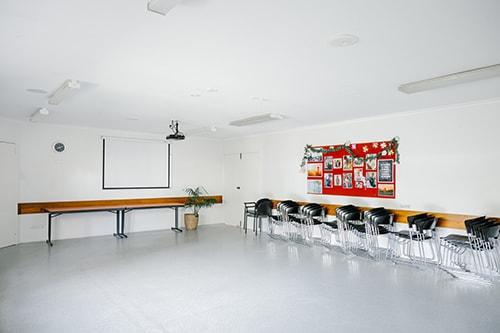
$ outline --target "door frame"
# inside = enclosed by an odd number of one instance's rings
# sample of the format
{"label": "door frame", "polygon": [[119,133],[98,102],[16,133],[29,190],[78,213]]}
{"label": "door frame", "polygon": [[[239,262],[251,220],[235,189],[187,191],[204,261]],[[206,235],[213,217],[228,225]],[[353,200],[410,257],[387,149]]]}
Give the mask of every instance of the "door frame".
{"label": "door frame", "polygon": [[[0,144],[5,144],[14,146],[15,157],[16,173],[15,181],[16,193],[16,205],[19,200],[19,192],[20,188],[19,179],[19,167],[18,150],[18,146],[16,142],[0,138]],[[0,249],[5,248],[19,244],[19,238],[20,240],[19,233],[19,217],[16,213],[15,224],[16,222],[15,233],[15,238],[14,243],[3,247],[0,247]]]}

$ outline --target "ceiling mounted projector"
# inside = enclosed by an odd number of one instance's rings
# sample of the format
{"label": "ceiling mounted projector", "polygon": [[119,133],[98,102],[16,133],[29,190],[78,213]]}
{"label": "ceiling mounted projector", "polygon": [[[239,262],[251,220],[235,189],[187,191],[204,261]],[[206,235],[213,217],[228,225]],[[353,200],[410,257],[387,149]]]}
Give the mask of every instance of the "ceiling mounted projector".
{"label": "ceiling mounted projector", "polygon": [[80,88],[80,82],[76,80],[67,79],[49,98],[48,103],[53,105],[57,105],[61,103],[63,99],[67,98]]}
{"label": "ceiling mounted projector", "polygon": [[464,71],[436,77],[424,80],[403,84],[398,87],[399,91],[409,94],[455,85],[500,76],[500,64],[493,65],[482,67]]}
{"label": "ceiling mounted projector", "polygon": [[233,121],[229,123],[231,126],[235,126],[240,127],[252,125],[271,121],[280,120],[284,119],[284,115],[268,113],[266,114],[260,115]]}
{"label": "ceiling mounted projector", "polygon": [[173,134],[168,135],[166,138],[166,140],[176,141],[180,141],[185,139],[185,135],[181,132],[179,130],[179,122],[175,120],[172,120],[171,124],[169,126],[173,133]]}

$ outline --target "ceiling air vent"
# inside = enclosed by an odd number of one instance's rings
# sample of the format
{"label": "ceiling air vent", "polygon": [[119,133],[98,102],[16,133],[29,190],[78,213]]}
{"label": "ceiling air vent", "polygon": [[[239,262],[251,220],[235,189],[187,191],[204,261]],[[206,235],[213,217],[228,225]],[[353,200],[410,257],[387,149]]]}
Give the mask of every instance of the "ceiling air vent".
{"label": "ceiling air vent", "polygon": [[246,118],[238,120],[232,121],[229,123],[231,126],[235,126],[240,127],[247,126],[272,121],[285,119],[283,115],[277,114],[268,113],[268,114],[259,115]]}

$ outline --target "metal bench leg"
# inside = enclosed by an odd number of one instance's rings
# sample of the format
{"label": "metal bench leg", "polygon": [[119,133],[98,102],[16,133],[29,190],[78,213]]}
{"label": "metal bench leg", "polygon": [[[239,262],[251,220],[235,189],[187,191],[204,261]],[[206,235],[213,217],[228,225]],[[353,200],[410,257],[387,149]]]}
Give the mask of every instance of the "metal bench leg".
{"label": "metal bench leg", "polygon": [[52,247],[53,245],[53,243],[51,241],[51,236],[52,218],[53,216],[50,212],[48,215],[48,237],[46,241],[47,244]]}
{"label": "metal bench leg", "polygon": [[126,238],[128,238],[124,231],[125,225],[125,210],[121,210],[120,212],[119,210],[119,215],[121,215],[121,229],[120,236]]}

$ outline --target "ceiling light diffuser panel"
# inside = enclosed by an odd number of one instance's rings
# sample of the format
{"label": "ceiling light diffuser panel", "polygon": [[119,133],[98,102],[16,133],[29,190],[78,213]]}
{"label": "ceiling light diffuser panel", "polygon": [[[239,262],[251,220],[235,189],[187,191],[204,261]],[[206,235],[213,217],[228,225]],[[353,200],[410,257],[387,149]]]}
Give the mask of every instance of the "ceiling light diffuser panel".
{"label": "ceiling light diffuser panel", "polygon": [[67,98],[80,88],[80,82],[75,80],[67,79],[69,80],[64,81],[62,85],[49,97],[49,99],[48,103],[53,105],[57,105],[61,103],[63,99]]}
{"label": "ceiling light diffuser panel", "polygon": [[494,64],[496,65],[487,66],[450,74],[414,82],[403,84],[398,87],[399,91],[409,94],[435,89],[441,88],[453,85],[461,84],[476,81],[500,76],[500,64]]}
{"label": "ceiling light diffuser panel", "polygon": [[165,15],[172,9],[182,1],[183,0],[149,0],[148,3],[147,9],[152,12],[162,15]]}

